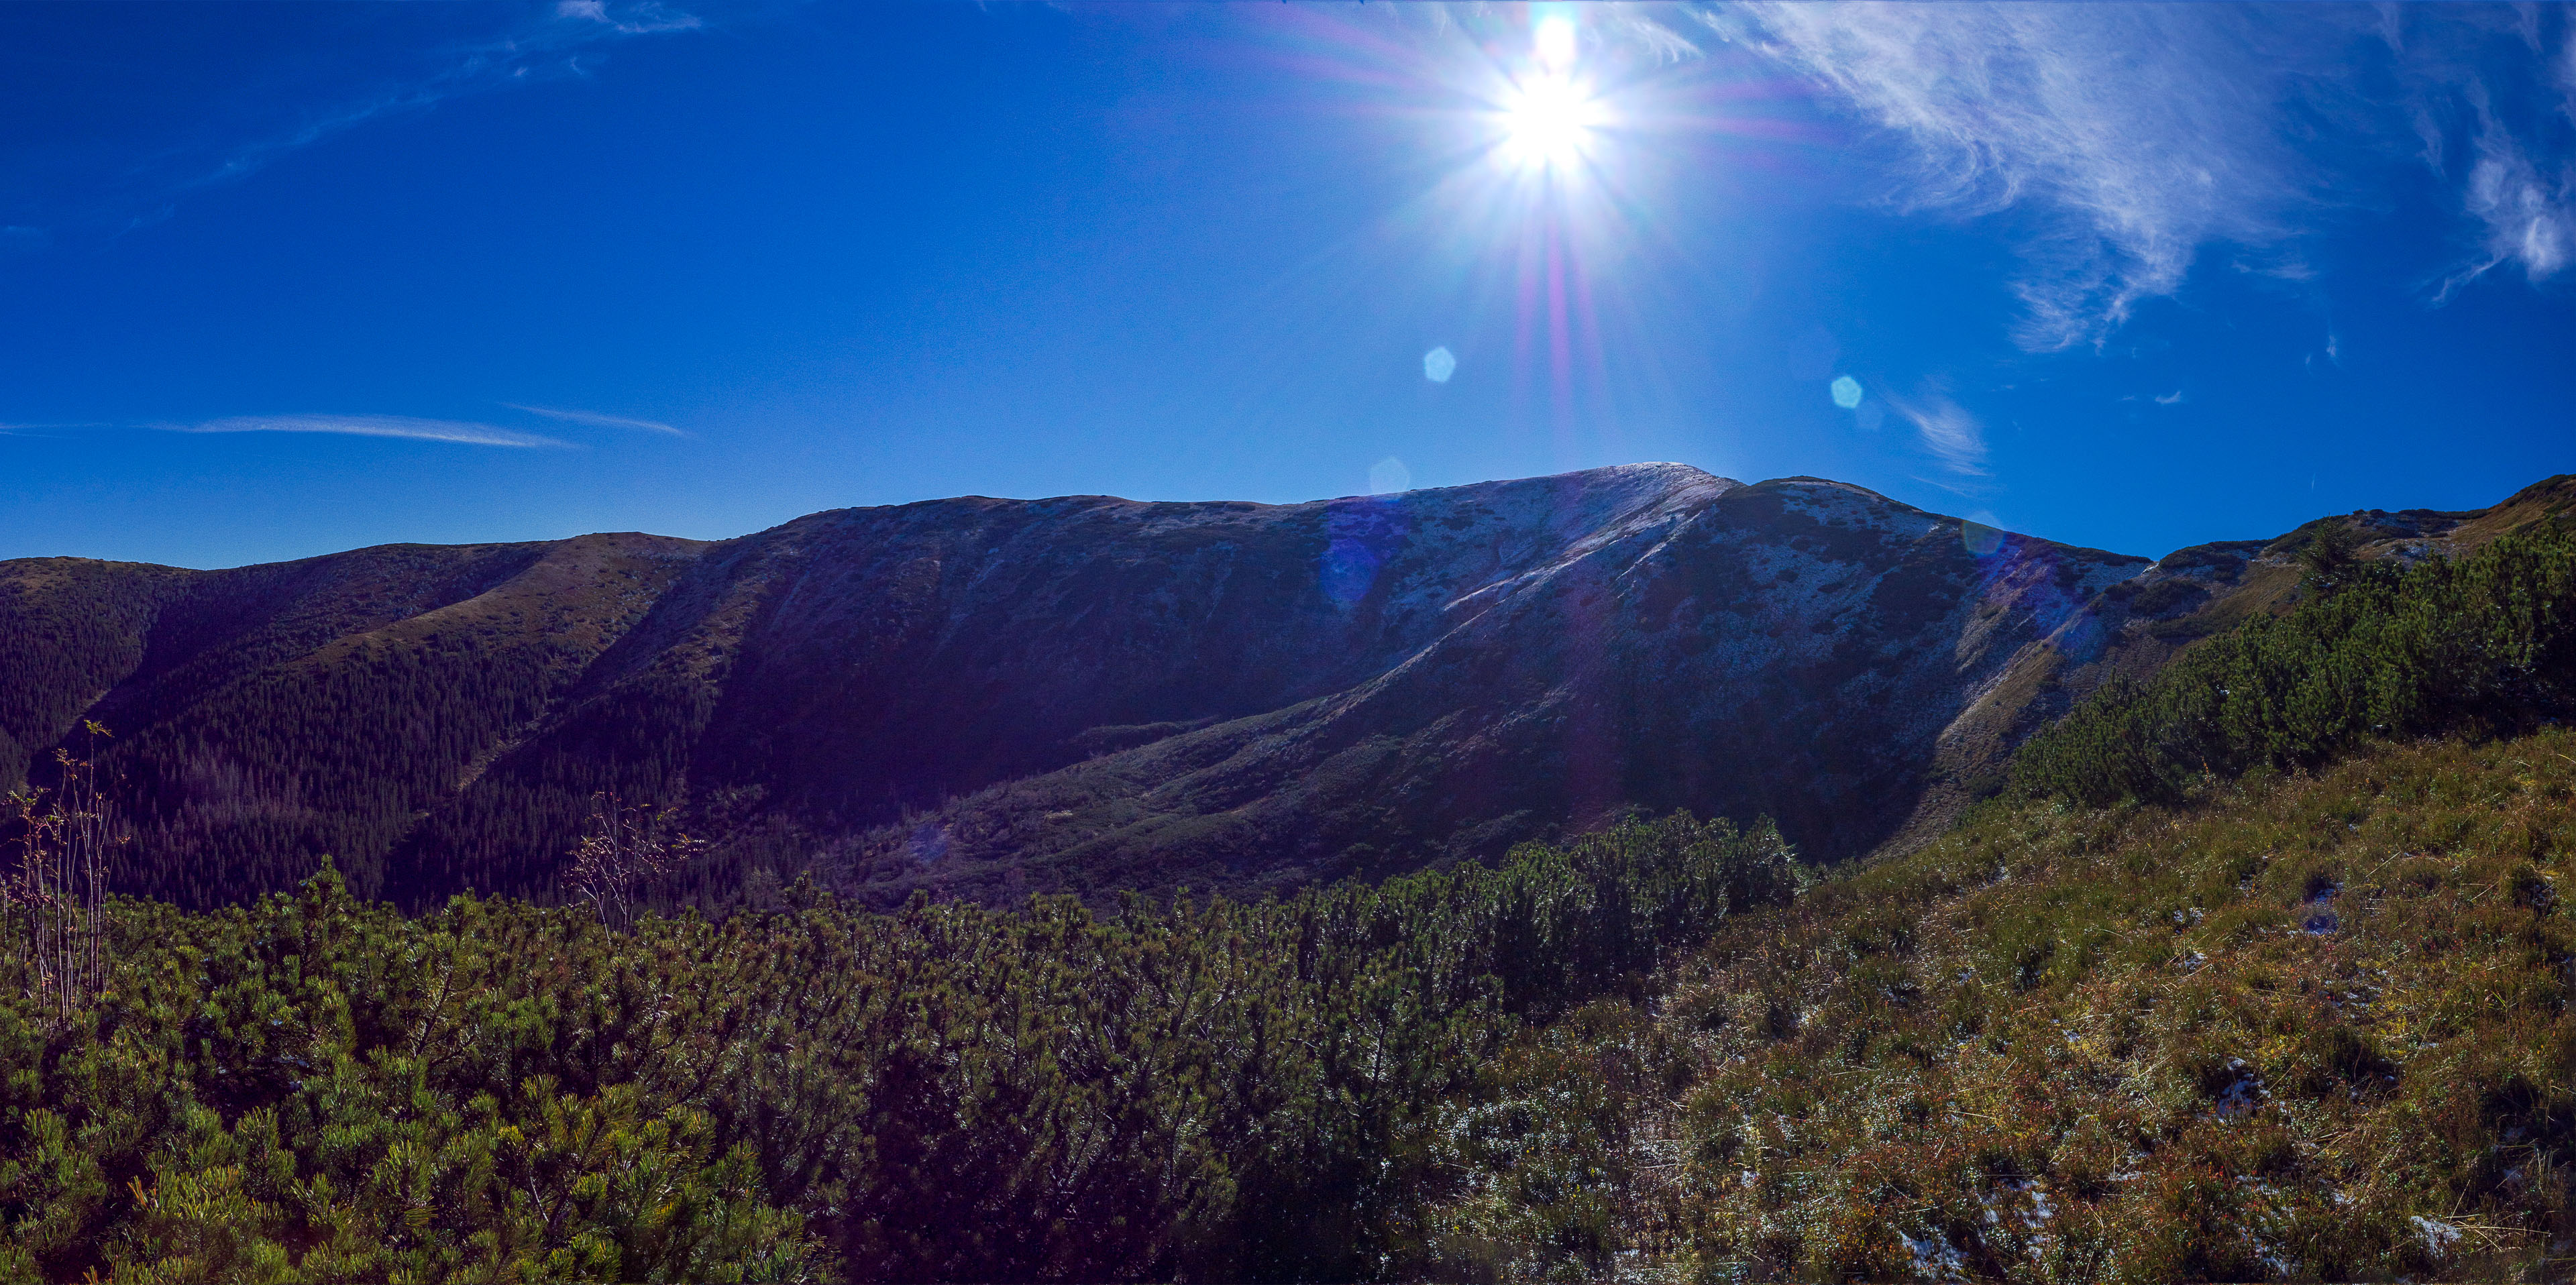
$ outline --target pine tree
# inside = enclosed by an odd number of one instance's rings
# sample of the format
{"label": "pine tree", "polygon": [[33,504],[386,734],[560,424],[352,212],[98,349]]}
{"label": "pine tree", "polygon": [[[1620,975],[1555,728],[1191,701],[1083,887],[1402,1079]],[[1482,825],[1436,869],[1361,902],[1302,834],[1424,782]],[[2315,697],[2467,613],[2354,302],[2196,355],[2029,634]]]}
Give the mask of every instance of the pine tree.
{"label": "pine tree", "polygon": [[2314,597],[2328,596],[2347,586],[2364,565],[2361,554],[2362,534],[2346,519],[2326,519],[2316,524],[2298,554],[2302,572],[2302,586]]}

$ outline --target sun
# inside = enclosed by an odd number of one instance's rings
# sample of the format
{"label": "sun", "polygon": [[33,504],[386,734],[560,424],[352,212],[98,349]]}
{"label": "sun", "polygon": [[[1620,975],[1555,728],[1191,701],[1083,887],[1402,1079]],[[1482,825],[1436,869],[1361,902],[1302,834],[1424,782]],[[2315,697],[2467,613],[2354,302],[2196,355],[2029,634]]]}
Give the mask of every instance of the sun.
{"label": "sun", "polygon": [[1606,115],[1601,105],[1584,86],[1562,73],[1540,72],[1514,86],[1501,106],[1507,157],[1522,166],[1560,169],[1582,159]]}
{"label": "sun", "polygon": [[1533,37],[1534,55],[1541,66],[1557,69],[1565,68],[1574,61],[1578,47],[1577,33],[1573,22],[1565,16],[1553,15],[1541,20],[1534,28]]}
{"label": "sun", "polygon": [[1586,82],[1575,79],[1575,66],[1581,49],[1577,28],[1570,16],[1556,12],[1539,18],[1532,29],[1531,56],[1522,74],[1510,82],[1500,103],[1504,158],[1519,167],[1547,170],[1565,169],[1586,156],[1595,130],[1607,121],[1605,110]]}

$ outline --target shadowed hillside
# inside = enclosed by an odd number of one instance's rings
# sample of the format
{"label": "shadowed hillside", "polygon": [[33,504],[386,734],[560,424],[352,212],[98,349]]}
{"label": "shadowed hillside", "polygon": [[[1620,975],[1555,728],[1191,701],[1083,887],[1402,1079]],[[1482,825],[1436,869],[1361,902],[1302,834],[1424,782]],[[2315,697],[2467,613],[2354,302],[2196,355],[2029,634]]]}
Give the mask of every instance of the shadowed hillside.
{"label": "shadowed hillside", "polygon": [[[2187,641],[2294,599],[2305,528],[2278,541],[2186,549],[2155,563],[1980,528],[1816,478],[1745,485],[1670,463],[1289,506],[970,498],[823,513],[718,544],[630,534],[516,545],[384,548],[212,573],[56,558],[0,564],[0,772],[38,774],[86,717],[115,733],[99,750],[139,838],[119,884],[197,906],[288,886],[328,851],[360,892],[422,905],[466,887],[550,897],[593,792],[676,805],[712,847],[666,894],[711,905],[762,899],[803,873],[882,903],[919,888],[1001,902],[1048,890],[1272,887],[1479,856],[1637,809],[1773,816],[1805,853],[1831,860],[1910,840],[1998,781],[2003,754],[2108,674],[2150,672]],[[2563,478],[2478,514],[2366,514],[2368,557],[2472,545],[2567,499]]]}

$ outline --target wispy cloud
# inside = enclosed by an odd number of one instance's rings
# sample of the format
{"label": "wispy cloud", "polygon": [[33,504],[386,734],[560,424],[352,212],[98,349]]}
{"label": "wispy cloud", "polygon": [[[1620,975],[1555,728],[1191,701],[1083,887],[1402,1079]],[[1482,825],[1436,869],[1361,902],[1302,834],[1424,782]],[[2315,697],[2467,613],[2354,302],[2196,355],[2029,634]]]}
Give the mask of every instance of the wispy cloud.
{"label": "wispy cloud", "polygon": [[567,0],[556,7],[551,20],[513,30],[502,37],[449,49],[435,70],[409,84],[344,105],[294,129],[243,145],[192,187],[244,177],[278,157],[382,116],[426,109],[448,99],[554,76],[580,73],[579,53],[604,40],[696,29],[701,20],[650,1],[612,6],[601,0]]}
{"label": "wispy cloud", "polygon": [[2468,213],[2482,224],[2484,258],[2466,267],[2445,284],[2443,294],[2502,264],[2515,263],[2535,282],[2554,276],[2576,256],[2576,203],[2571,203],[2576,177],[2563,162],[2554,174],[2545,174],[2512,134],[2490,119],[2476,141],[2476,159],[2467,178],[2465,204]]}
{"label": "wispy cloud", "polygon": [[2176,293],[2199,257],[2218,245],[2248,268],[2301,279],[2303,238],[2346,210],[2390,202],[2363,190],[2388,155],[2411,155],[2443,181],[2464,229],[2458,262],[2438,293],[2506,264],[2541,282],[2576,264],[2576,22],[2537,6],[2254,6],[2179,4],[1762,3],[1693,11],[1709,29],[1782,62],[1906,146],[1910,165],[1887,195],[1896,207],[1979,216],[2011,211],[2033,225],[2015,229],[2026,261],[2015,286],[2025,305],[2020,341],[2041,350],[2101,340],[2144,299]]}
{"label": "wispy cloud", "polygon": [[1914,425],[1924,446],[1949,472],[1962,477],[1985,477],[1988,450],[1981,422],[1946,396],[1936,392],[1909,398],[1885,398],[1889,405]]}
{"label": "wispy cloud", "polygon": [[650,0],[613,8],[602,0],[559,0],[556,9],[557,17],[595,23],[625,35],[649,34],[696,29],[703,25],[700,18],[692,14],[675,10]]}
{"label": "wispy cloud", "polygon": [[236,433],[259,432],[315,433],[407,439],[502,447],[557,447],[570,445],[560,440],[483,423],[383,415],[296,414],[227,417],[190,424],[159,424],[152,427],[189,433]]}
{"label": "wispy cloud", "polygon": [[2392,6],[2378,31],[2418,139],[2422,162],[2450,185],[2469,226],[2456,267],[2438,284],[2437,300],[2501,267],[2517,267],[2528,282],[2548,281],[2576,261],[2576,26],[2560,11],[2533,6],[2445,6],[2429,12]]}
{"label": "wispy cloud", "polygon": [[639,430],[679,436],[689,436],[685,431],[666,423],[656,421],[605,414],[583,410],[556,408],[504,402],[509,408],[585,426]]}
{"label": "wispy cloud", "polygon": [[[689,31],[705,25],[698,16],[652,0],[570,0],[547,9],[447,10],[459,18],[449,27],[473,29],[431,45],[351,53],[346,67],[324,60],[321,82],[286,94],[271,87],[273,67],[244,66],[242,82],[262,89],[198,103],[195,121],[163,130],[164,138],[96,149],[96,163],[34,195],[50,212],[49,231],[130,230],[170,218],[180,200],[193,192],[245,180],[284,156],[379,120],[429,110],[442,102],[518,85],[585,74],[606,46],[633,38]],[[302,72],[321,61],[301,55],[279,61]]]}
{"label": "wispy cloud", "polygon": [[2028,309],[2020,339],[2035,348],[2064,347],[2099,335],[2125,318],[2138,300],[2175,291],[2204,243],[2276,246],[2290,229],[2284,213],[2304,197],[2309,179],[2276,128],[2279,104],[2302,58],[2275,31],[2244,21],[2235,8],[2201,5],[1765,4],[1749,6],[1752,42],[1806,74],[1909,143],[1916,163],[1890,197],[1903,207],[1989,213],[2020,206],[2057,221],[2025,245],[2031,260],[2017,288]]}

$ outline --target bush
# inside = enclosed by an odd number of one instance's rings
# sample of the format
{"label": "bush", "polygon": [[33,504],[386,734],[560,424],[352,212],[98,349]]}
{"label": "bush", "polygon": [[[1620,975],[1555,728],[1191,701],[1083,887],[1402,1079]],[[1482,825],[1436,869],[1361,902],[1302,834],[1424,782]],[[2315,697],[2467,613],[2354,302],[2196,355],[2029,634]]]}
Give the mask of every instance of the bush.
{"label": "bush", "polygon": [[830,906],[716,922],[649,918],[614,932],[589,911],[465,897],[417,920],[353,898],[329,868],[294,894],[198,915],[149,901],[111,901],[109,993],[58,1032],[20,994],[19,960],[0,964],[0,1271],[67,1280],[93,1271],[122,1280],[637,1280],[1359,1278],[1418,1254],[1443,1124],[1492,1092],[1484,1068],[1519,1024],[1627,987],[1730,915],[1791,897],[1798,873],[1776,831],[1674,817],[1372,887],[1349,882],[1257,904],[1130,901],[1115,918],[1056,897],[1014,913],[918,900],[892,915]]}
{"label": "bush", "polygon": [[2146,683],[2116,679],[2022,748],[2010,767],[2016,789],[2026,795],[2054,795],[2090,805],[2179,798],[2196,779],[2259,767],[2308,768],[2365,741],[2480,727],[2511,728],[2576,713],[2576,522],[2557,518],[2499,539],[2461,562],[2429,561],[2404,570],[2383,562],[2339,569],[2339,591],[2304,602],[2285,616],[2260,618],[2194,647]]}

